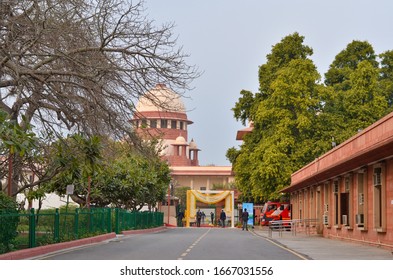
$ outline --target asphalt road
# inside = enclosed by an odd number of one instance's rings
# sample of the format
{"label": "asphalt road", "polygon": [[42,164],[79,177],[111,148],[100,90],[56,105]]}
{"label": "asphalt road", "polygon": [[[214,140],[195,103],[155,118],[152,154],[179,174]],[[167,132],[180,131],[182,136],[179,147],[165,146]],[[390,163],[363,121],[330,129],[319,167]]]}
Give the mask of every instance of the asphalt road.
{"label": "asphalt road", "polygon": [[65,260],[295,260],[304,259],[301,255],[286,249],[271,242],[265,238],[257,235],[249,231],[242,231],[241,229],[227,228],[171,228],[162,232],[125,236],[120,236],[115,239],[97,244],[88,246],[80,247],[62,251],[39,257],[38,259]]}

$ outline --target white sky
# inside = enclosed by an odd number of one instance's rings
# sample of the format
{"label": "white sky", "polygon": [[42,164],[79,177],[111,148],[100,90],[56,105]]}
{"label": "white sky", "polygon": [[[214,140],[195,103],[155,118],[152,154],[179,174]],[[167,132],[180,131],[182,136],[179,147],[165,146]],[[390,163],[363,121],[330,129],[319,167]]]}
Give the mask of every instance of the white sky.
{"label": "white sky", "polygon": [[190,54],[188,64],[195,64],[204,74],[192,83],[193,90],[187,94],[192,98],[184,99],[188,111],[187,116],[195,123],[188,127],[189,142],[192,137],[201,150],[199,157],[200,164],[230,165],[225,156],[228,147],[237,147],[242,143],[235,140],[237,130],[242,129],[242,125],[234,119],[232,110],[239,97],[242,89],[254,92],[258,91],[258,66],[266,62],[266,55],[271,52],[271,47],[280,42],[283,37],[296,32],[305,37],[304,43],[312,48],[314,52],[312,58],[322,77],[337,54],[354,40],[368,41],[374,48],[376,55],[393,48],[393,0],[329,0],[325,1],[307,0],[200,0],[196,1],[178,0],[145,0],[148,18],[156,21],[157,27],[163,23],[175,22],[174,34],[178,37],[178,45],[183,46],[184,52]]}

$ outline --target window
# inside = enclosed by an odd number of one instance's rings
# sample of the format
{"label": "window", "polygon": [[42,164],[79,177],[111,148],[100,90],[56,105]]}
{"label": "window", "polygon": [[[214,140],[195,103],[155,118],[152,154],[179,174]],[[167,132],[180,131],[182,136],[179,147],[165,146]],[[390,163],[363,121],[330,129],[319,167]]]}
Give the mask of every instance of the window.
{"label": "window", "polygon": [[298,198],[299,202],[299,219],[303,219],[303,214],[302,207],[303,203],[302,198],[303,200],[302,193],[299,192]]}
{"label": "window", "polygon": [[315,212],[316,214],[315,209],[316,211],[315,206],[315,190],[313,186],[310,190],[310,209],[309,218],[314,219],[315,217]]}
{"label": "window", "polygon": [[272,204],[274,205],[269,205],[268,207],[268,211],[276,210],[277,209],[277,205],[276,205]]}
{"label": "window", "polygon": [[352,217],[352,213],[351,208],[352,210],[351,203],[351,176],[347,176],[344,180],[344,192],[340,194],[340,204],[341,220],[341,224],[346,226],[350,226],[351,224],[350,217]]}
{"label": "window", "polygon": [[374,214],[374,228],[378,231],[384,231],[386,227],[386,214],[384,210],[386,207],[386,203],[384,177],[384,169],[382,164],[374,167],[373,176],[373,184],[374,206],[373,210]]}
{"label": "window", "polygon": [[177,121],[175,120],[171,120],[171,129],[177,129]]}
{"label": "window", "polygon": [[157,120],[150,120],[150,127],[153,128],[157,128]]}
{"label": "window", "polygon": [[365,178],[366,178],[365,174],[365,170],[360,170],[358,174],[357,175],[357,213],[355,216],[355,222],[358,228],[364,228],[365,226],[365,210],[367,209],[365,203],[366,203],[366,199],[365,195],[367,194],[365,187]]}
{"label": "window", "polygon": [[335,180],[333,183],[333,187],[334,201],[333,200],[334,206],[334,225],[338,225],[340,223],[339,218],[339,184],[339,180]]}
{"label": "window", "polygon": [[167,128],[168,126],[168,121],[164,119],[161,119],[161,128]]}
{"label": "window", "polygon": [[324,204],[322,220],[324,225],[329,226],[329,209],[330,193],[331,191],[329,187],[329,182],[327,182],[324,184],[323,191],[323,196]]}
{"label": "window", "polygon": [[143,119],[141,124],[141,128],[146,128],[147,126],[147,120],[145,119]]}
{"label": "window", "polygon": [[184,122],[180,122],[180,130],[184,130]]}

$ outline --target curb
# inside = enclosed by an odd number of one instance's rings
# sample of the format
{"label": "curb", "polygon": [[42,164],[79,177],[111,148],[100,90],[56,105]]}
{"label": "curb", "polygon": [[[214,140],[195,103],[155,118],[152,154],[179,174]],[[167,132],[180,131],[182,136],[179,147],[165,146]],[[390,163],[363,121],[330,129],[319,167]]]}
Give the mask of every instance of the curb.
{"label": "curb", "polygon": [[137,234],[150,233],[154,233],[163,231],[167,229],[166,225],[161,227],[145,229],[135,230],[130,230],[122,231],[122,234],[125,235]]}
{"label": "curb", "polygon": [[301,252],[295,250],[280,242],[276,239],[268,236],[262,235],[264,234],[258,233],[253,229],[250,231],[255,235],[260,237],[281,248],[299,257],[304,260],[313,260],[309,256]]}
{"label": "curb", "polygon": [[31,258],[36,256],[50,253],[55,251],[67,249],[73,247],[97,243],[110,239],[116,238],[116,234],[113,232],[107,234],[76,240],[47,245],[37,247],[33,248],[25,249],[20,250],[3,254],[0,255],[0,260],[21,260]]}
{"label": "curb", "polygon": [[[22,260],[27,259],[61,250],[69,249],[70,248],[98,243],[103,241],[116,238],[117,236],[115,232],[111,232],[113,233],[109,233],[97,236],[70,241],[46,245],[33,248],[19,250],[3,254],[0,254],[0,260]],[[125,235],[138,234],[149,233],[160,232],[167,229],[164,225],[163,227],[154,228],[137,230],[132,230],[124,231],[121,233]]]}

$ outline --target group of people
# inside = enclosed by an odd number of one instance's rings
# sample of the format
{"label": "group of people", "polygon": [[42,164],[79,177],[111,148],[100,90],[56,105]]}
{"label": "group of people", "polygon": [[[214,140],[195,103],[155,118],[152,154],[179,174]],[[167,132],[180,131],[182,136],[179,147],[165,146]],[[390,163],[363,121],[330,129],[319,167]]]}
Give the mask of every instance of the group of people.
{"label": "group of people", "polygon": [[[203,225],[205,217],[206,216],[204,212],[199,209],[198,210],[196,214],[196,223],[197,227],[201,227],[201,221]],[[220,214],[219,223],[222,227],[225,227],[226,215],[225,211],[223,209]],[[212,212],[210,213],[211,219],[211,223],[213,223],[214,219],[214,215],[216,215]]]}
{"label": "group of people", "polygon": [[[245,208],[241,215],[242,221],[242,230],[244,230],[248,231],[248,224],[249,214]],[[197,227],[200,227],[202,221],[202,225],[205,221],[206,216],[204,212],[199,209],[198,210],[196,214],[196,223]],[[219,220],[219,224],[221,227],[225,227],[226,218],[226,214],[224,210],[222,210],[220,214]],[[178,214],[178,218],[180,218],[180,222],[184,216],[182,212]],[[214,219],[214,214],[212,211],[210,214],[211,218],[211,222],[213,223]]]}
{"label": "group of people", "polygon": [[204,212],[203,211],[201,212],[198,208],[197,214],[196,212],[196,217],[197,227],[200,227],[201,223],[201,220],[203,224],[206,221],[204,221],[206,216]]}

